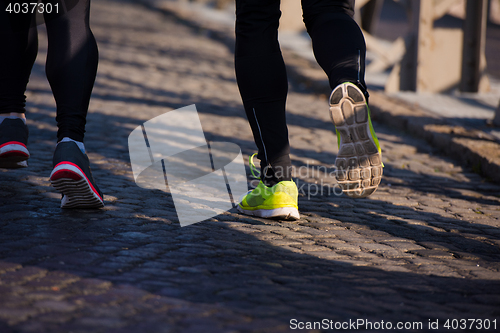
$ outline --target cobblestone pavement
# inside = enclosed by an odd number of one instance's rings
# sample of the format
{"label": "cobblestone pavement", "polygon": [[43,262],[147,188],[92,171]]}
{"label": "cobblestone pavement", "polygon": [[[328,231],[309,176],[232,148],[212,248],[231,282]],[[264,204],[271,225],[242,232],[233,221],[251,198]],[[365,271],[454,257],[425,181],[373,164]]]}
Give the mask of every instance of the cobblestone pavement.
{"label": "cobblestone pavement", "polygon": [[355,200],[328,192],[336,183],[324,170],[334,163],[337,146],[324,97],[292,89],[288,104],[292,156],[301,190],[299,201],[302,218],[294,222],[280,222],[242,216],[233,211],[185,228],[179,226],[171,197],[163,192],[136,187],[128,158],[127,137],[134,128],[153,117],[173,109],[196,103],[207,140],[236,142],[247,157],[256,150],[244,114],[235,81],[231,49],[211,37],[209,31],[192,27],[170,16],[124,1],[94,0],[92,11],[93,29],[100,48],[100,66],[89,114],[86,142],[95,177],[105,196],[106,208],[99,210],[60,210],[60,195],[48,183],[55,140],[55,110],[52,95],[43,75],[46,38],[42,30],[40,56],[36,62],[28,96],[31,156],[28,169],[0,170],[0,332],[288,332],[291,320],[354,320],[422,322],[425,330],[429,319],[439,319],[441,332],[446,318],[496,319],[500,327],[500,205],[500,186],[491,184],[470,170],[436,154],[434,148],[395,129],[374,123],[384,152],[385,177],[379,190],[368,199]]}

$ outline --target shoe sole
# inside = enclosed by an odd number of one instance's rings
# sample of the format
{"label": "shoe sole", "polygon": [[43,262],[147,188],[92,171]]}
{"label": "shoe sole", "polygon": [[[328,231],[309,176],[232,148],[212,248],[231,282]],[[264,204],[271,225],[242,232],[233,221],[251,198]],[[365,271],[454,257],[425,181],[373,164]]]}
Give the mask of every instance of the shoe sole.
{"label": "shoe sole", "polygon": [[354,198],[364,198],[375,192],[380,183],[383,171],[381,157],[370,130],[368,109],[365,98],[359,88],[352,84],[341,84],[332,93],[330,97],[330,112],[332,120],[341,137],[341,143],[335,163],[337,169],[336,176],[339,185],[345,194]]}
{"label": "shoe sole", "polygon": [[75,164],[68,162],[60,162],[53,170],[50,176],[50,182],[56,189],[64,195],[64,196],[61,202],[61,208],[99,208],[104,207],[103,201],[82,170]]}
{"label": "shoe sole", "polygon": [[269,209],[246,210],[242,208],[238,204],[237,208],[239,212],[246,215],[279,220],[296,220],[301,219],[297,208],[293,207],[285,207],[273,209],[267,210]]}
{"label": "shoe sole", "polygon": [[27,167],[27,160],[29,159],[30,155],[25,145],[19,142],[11,141],[13,142],[7,142],[0,146],[0,168],[14,168]]}

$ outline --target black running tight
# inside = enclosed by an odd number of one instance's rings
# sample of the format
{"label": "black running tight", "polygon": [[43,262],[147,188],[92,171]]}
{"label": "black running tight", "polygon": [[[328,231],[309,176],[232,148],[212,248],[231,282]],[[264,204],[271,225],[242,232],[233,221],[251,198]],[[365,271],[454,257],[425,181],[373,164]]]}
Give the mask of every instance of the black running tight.
{"label": "black running tight", "polygon": [[[291,164],[289,156],[290,150],[286,122],[285,107],[288,85],[286,71],[277,37],[280,15],[280,0],[236,0],[236,39],[235,62],[237,81],[244,106],[259,152],[258,157],[261,161],[261,169],[265,174],[270,185],[278,181],[291,179]],[[364,80],[364,66],[366,47],[361,30],[352,18],[354,1],[344,0],[302,0],[304,22],[311,38],[315,57],[327,75],[332,89],[343,82],[353,82],[366,92]]]}
{"label": "black running tight", "polygon": [[[44,14],[44,18],[48,36],[48,51],[46,63],[46,74],[56,102],[57,109],[58,141],[67,136],[76,141],[83,141],[85,129],[86,117],[91,93],[96,76],[98,60],[98,53],[96,41],[89,27],[89,20],[90,0],[48,0],[43,3],[59,4],[59,13]],[[0,55],[0,113],[25,112],[25,92],[33,64],[37,54],[38,45],[36,25],[32,14],[17,14],[4,12],[6,5],[17,1],[0,0],[0,44],[2,48]]]}

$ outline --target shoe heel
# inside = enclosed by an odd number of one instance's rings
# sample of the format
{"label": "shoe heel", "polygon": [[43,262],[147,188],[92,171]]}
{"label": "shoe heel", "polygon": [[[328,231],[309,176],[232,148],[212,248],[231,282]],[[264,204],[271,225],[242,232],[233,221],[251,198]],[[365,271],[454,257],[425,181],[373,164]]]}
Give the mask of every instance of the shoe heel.
{"label": "shoe heel", "polygon": [[55,167],[50,176],[51,184],[64,196],[61,204],[61,208],[100,208],[104,206],[102,199],[96,192],[81,170],[76,166],[70,163],[68,164],[62,162]]}

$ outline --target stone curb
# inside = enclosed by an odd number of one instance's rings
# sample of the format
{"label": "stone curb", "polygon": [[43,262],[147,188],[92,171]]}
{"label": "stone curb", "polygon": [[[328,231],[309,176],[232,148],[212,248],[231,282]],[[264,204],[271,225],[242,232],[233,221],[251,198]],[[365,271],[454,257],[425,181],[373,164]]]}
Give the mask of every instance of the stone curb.
{"label": "stone curb", "polygon": [[[447,155],[464,164],[472,167],[473,171],[481,174],[491,181],[500,183],[500,143],[488,134],[482,131],[455,125],[419,107],[375,91],[370,91],[370,108],[373,119],[426,140]],[[191,26],[208,30],[210,38],[226,43],[230,48],[234,42],[234,34],[232,30],[228,31],[227,26],[204,19],[200,19],[187,3],[162,0],[136,0],[144,5],[174,16]],[[328,96],[331,90],[325,75],[318,65],[297,55],[292,51],[284,49],[283,54],[287,68],[288,76],[303,89]]]}

